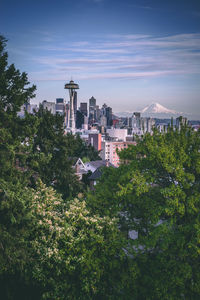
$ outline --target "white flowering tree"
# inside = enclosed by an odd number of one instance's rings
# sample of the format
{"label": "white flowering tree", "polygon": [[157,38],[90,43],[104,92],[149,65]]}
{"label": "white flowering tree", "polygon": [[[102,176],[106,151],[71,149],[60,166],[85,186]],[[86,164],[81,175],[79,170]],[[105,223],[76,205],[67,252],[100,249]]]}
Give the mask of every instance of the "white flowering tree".
{"label": "white flowering tree", "polygon": [[28,299],[69,299],[101,299],[106,295],[107,299],[115,299],[121,295],[128,275],[127,268],[128,260],[122,249],[122,242],[120,233],[117,227],[117,220],[109,217],[100,217],[96,215],[92,215],[86,206],[86,202],[82,199],[82,195],[66,204],[60,195],[51,187],[47,187],[40,181],[35,189],[27,188],[22,189],[21,185],[17,186],[18,191],[15,192],[14,187],[2,183],[0,192],[1,198],[0,211],[1,215],[0,232],[1,237],[0,248],[0,260],[1,264],[0,277],[0,282],[5,284],[0,294],[6,299]]}
{"label": "white flowering tree", "polygon": [[120,233],[116,225],[118,220],[107,217],[100,217],[96,215],[92,215],[86,206],[86,202],[82,199],[82,195],[70,202],[66,205],[60,196],[52,189],[40,183],[39,187],[33,197],[32,210],[35,217],[35,222],[32,233],[32,238],[30,242],[32,251],[32,257],[31,270],[34,280],[43,286],[43,299],[93,299],[107,295],[108,299],[113,299],[123,291],[123,280],[126,267],[128,262],[121,245]]}

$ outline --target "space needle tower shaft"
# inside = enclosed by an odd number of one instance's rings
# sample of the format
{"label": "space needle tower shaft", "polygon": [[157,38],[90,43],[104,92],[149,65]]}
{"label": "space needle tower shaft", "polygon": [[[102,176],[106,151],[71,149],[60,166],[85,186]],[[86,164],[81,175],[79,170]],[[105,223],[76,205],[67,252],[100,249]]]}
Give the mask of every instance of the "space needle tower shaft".
{"label": "space needle tower shaft", "polygon": [[75,108],[75,90],[78,89],[79,89],[79,85],[73,82],[75,81],[71,80],[69,83],[65,84],[65,89],[67,89],[69,90],[70,102],[69,120],[69,127],[72,131],[75,130],[75,113],[76,115]]}

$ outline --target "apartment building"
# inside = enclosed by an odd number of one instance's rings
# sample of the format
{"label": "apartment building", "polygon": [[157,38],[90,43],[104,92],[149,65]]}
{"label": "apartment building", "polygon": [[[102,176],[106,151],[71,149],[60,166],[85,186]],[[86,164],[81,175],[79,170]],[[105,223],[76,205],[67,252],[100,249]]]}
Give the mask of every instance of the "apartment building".
{"label": "apartment building", "polygon": [[136,145],[136,142],[130,141],[103,141],[102,144],[102,150],[100,154],[100,155],[102,159],[107,161],[114,165],[116,167],[118,167],[120,164],[120,159],[117,153],[117,151],[120,151],[124,149],[128,148],[129,145]]}

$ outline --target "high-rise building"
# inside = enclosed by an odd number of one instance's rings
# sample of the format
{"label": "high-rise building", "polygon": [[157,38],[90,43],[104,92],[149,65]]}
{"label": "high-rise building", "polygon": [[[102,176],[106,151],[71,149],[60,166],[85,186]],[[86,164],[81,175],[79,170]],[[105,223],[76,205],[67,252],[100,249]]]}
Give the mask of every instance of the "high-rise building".
{"label": "high-rise building", "polygon": [[100,120],[101,113],[98,105],[97,104],[94,108],[94,116],[95,122],[99,122]]}
{"label": "high-rise building", "polygon": [[128,117],[127,122],[127,126],[130,128],[132,128],[132,118],[130,117]]}
{"label": "high-rise building", "polygon": [[104,103],[102,106],[101,111],[101,115],[107,116],[106,115],[106,109],[108,106]]}
{"label": "high-rise building", "polygon": [[84,102],[80,103],[80,109],[79,107],[80,112],[86,116],[88,115],[87,104],[88,103],[82,103]]}
{"label": "high-rise building", "polygon": [[181,126],[183,126],[187,124],[188,122],[187,123],[187,118],[182,116],[178,116],[180,117],[176,118],[176,126],[178,129],[179,131],[181,128]]}
{"label": "high-rise building", "polygon": [[132,141],[131,142],[123,141],[103,141],[102,144],[102,150],[100,153],[102,160],[106,160],[112,164],[116,167],[118,167],[120,164],[120,159],[118,155],[118,151],[128,148],[129,145],[136,145],[136,143]]}
{"label": "high-rise building", "polygon": [[89,107],[93,107],[96,106],[96,99],[92,96],[89,100]]}
{"label": "high-rise building", "polygon": [[62,115],[66,114],[65,113],[65,106],[64,99],[62,98],[56,98],[56,112]]}
{"label": "high-rise building", "polygon": [[90,144],[98,151],[102,150],[101,149],[101,134],[99,133],[92,133],[90,134],[89,135],[89,141],[88,139],[89,144]]}
{"label": "high-rise building", "polygon": [[134,112],[132,116],[132,128],[136,130],[136,129],[140,129],[141,125],[140,113],[138,112]]}
{"label": "high-rise building", "polygon": [[83,123],[82,127],[84,130],[88,130],[88,117],[84,115],[84,125]]}
{"label": "high-rise building", "polygon": [[105,115],[102,115],[100,118],[100,125],[104,127],[108,126],[107,125],[107,119]]}
{"label": "high-rise building", "polygon": [[48,110],[49,111],[53,114],[57,113],[56,112],[56,106],[54,102],[49,102],[46,100],[45,99],[42,103],[43,108]]}
{"label": "high-rise building", "polygon": [[95,111],[96,103],[96,99],[92,96],[89,100],[89,123],[91,124],[95,123]]}
{"label": "high-rise building", "polygon": [[111,126],[112,124],[112,108],[111,107],[107,107],[106,110],[107,125],[107,126]]}
{"label": "high-rise building", "polygon": [[154,126],[155,128],[155,120],[152,118],[148,118],[147,121],[147,131],[150,133],[154,132],[153,131]]}
{"label": "high-rise building", "polygon": [[143,134],[147,132],[151,133],[153,132],[153,128],[155,125],[155,120],[152,118],[142,118],[140,119],[141,123],[141,131]]}
{"label": "high-rise building", "polygon": [[147,132],[147,118],[142,117],[140,120],[141,124],[140,122],[141,126],[139,127],[141,127],[141,131],[143,134]]}

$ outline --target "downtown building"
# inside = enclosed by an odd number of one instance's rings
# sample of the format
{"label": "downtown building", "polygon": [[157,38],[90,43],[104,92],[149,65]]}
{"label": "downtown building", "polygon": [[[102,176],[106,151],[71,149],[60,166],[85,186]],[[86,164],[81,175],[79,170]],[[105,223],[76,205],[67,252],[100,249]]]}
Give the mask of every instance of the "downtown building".
{"label": "downtown building", "polygon": [[104,141],[101,143],[102,149],[100,155],[100,156],[102,159],[107,161],[116,167],[119,167],[120,163],[121,163],[117,151],[120,151],[125,149],[132,145],[136,145],[136,142],[130,141]]}

